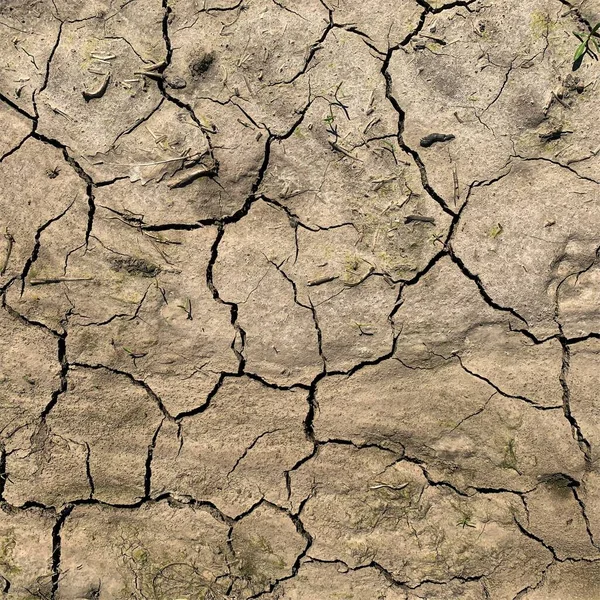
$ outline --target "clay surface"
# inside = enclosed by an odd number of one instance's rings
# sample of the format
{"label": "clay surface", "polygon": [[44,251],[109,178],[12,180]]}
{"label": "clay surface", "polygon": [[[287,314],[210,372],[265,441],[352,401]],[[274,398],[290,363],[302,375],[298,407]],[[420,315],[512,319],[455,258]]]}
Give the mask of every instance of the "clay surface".
{"label": "clay surface", "polygon": [[574,71],[574,52],[600,19],[600,2],[584,0],[2,0],[0,9],[0,598],[8,600],[596,600],[600,597],[600,202],[600,68],[589,52]]}

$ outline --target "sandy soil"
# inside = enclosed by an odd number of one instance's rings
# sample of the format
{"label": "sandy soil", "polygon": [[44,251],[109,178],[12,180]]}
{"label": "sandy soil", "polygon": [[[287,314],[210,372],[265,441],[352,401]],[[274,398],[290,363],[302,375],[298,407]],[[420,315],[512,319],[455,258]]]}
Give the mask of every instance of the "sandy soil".
{"label": "sandy soil", "polygon": [[600,16],[600,0],[213,0],[2,0],[0,8],[0,597],[18,600],[418,600],[597,600],[600,596],[600,256],[600,66],[588,53],[577,71],[572,70],[578,32],[585,40]]}

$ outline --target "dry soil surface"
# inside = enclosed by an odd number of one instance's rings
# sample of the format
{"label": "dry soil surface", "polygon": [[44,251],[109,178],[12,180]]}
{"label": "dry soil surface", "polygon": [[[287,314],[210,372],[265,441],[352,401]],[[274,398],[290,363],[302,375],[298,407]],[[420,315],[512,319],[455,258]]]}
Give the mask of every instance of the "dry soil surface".
{"label": "dry soil surface", "polygon": [[213,0],[2,0],[0,9],[0,595],[14,600],[420,600],[597,600],[600,596],[600,307],[600,66],[589,53],[574,73],[575,31],[585,39],[600,17],[600,0]]}

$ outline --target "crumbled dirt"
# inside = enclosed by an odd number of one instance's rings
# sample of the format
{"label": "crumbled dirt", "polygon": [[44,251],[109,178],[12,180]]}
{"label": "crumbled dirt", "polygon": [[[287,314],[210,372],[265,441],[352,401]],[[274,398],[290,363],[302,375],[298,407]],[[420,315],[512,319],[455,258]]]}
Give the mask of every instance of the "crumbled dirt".
{"label": "crumbled dirt", "polygon": [[597,600],[600,596],[600,293],[600,128],[600,68],[589,54],[573,72],[574,50],[600,19],[598,0],[402,0],[5,0],[0,3],[0,537],[0,598],[20,600]]}

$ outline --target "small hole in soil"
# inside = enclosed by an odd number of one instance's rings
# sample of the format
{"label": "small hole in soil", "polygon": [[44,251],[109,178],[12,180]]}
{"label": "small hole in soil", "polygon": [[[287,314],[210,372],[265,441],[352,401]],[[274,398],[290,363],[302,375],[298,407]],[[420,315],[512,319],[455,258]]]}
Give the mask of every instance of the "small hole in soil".
{"label": "small hole in soil", "polygon": [[203,54],[200,58],[190,64],[190,70],[193,76],[197,77],[201,76],[209,70],[215,60],[215,56],[213,52]]}

